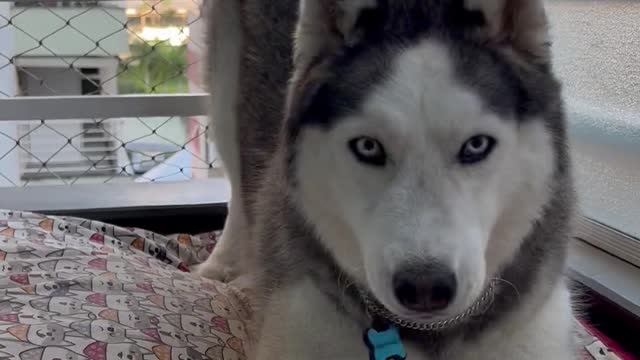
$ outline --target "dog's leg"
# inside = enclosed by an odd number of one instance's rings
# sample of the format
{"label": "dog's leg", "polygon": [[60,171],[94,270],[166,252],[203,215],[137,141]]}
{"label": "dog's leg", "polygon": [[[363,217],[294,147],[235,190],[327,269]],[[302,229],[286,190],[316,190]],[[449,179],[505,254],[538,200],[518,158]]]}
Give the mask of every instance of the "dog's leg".
{"label": "dog's leg", "polygon": [[206,261],[194,268],[194,272],[204,277],[225,282],[229,282],[237,278],[244,273],[248,271],[249,263],[247,256],[249,238],[241,202],[235,200],[229,203],[229,213],[225,223],[225,227],[219,240],[213,252]]}
{"label": "dog's leg", "polygon": [[231,200],[229,204],[229,212],[221,238],[210,257],[202,264],[194,267],[194,271],[204,277],[225,281],[231,281],[247,268],[245,261],[249,240],[245,214],[240,190],[241,178],[240,149],[237,131],[239,125],[237,116],[239,81],[243,42],[242,17],[240,1],[216,0],[205,4],[208,19],[209,57],[208,61],[210,90],[211,94],[210,114],[213,131],[213,138],[231,185]]}

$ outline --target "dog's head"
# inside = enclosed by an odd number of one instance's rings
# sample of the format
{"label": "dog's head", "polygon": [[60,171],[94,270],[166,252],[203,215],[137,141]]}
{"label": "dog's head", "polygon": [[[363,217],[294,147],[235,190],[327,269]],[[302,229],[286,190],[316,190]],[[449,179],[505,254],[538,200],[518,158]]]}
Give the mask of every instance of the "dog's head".
{"label": "dog's head", "polygon": [[295,201],[339,266],[390,310],[411,318],[440,319],[462,312],[476,300],[488,284],[514,257],[550,198],[550,190],[563,150],[558,144],[565,138],[559,86],[551,71],[546,18],[541,0],[349,0],[302,0],[296,38],[296,68],[290,89],[287,116],[289,167]]}

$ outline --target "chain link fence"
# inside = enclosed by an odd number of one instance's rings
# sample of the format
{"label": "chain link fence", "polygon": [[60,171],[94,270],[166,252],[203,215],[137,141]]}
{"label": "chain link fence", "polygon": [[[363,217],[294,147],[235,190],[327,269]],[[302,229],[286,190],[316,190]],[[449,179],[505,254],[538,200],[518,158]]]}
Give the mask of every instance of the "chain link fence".
{"label": "chain link fence", "polygon": [[[203,69],[205,24],[201,12],[201,0],[125,0],[121,1],[18,0],[0,2],[0,113],[3,102],[28,97],[51,97],[55,100],[81,96],[102,97],[165,94],[203,94]],[[69,105],[69,115],[62,119],[0,120],[0,187],[51,184],[178,181],[221,176],[212,146],[207,142],[208,122],[206,116],[184,116],[177,100],[176,112],[162,117],[146,116],[145,109],[132,109],[130,117],[112,117],[108,108],[98,105],[90,118],[74,118],[74,108]],[[68,106],[62,99],[57,107]],[[163,101],[172,101],[165,96]]]}

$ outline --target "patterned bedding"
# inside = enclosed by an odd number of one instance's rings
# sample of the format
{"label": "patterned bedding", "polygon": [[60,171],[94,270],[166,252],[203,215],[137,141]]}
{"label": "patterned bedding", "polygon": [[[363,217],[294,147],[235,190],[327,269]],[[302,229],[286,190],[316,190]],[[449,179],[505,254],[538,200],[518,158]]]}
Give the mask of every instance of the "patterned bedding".
{"label": "patterned bedding", "polygon": [[[186,360],[207,359],[226,360],[245,359],[249,340],[246,325],[252,316],[246,293],[227,285],[200,278],[188,273],[189,266],[204,261],[215,245],[219,232],[195,236],[183,235],[164,236],[139,229],[127,229],[99,222],[76,218],[47,217],[38,214],[0,210],[0,359],[42,360],[49,359],[135,359]],[[586,331],[580,332],[585,359],[619,359],[602,342]]]}

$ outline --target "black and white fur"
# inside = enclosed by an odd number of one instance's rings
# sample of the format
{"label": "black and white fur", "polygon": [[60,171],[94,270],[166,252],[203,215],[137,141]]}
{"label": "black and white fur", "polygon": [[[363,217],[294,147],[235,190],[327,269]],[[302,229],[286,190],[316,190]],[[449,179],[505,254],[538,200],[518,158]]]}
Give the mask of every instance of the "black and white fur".
{"label": "black and white fur", "polygon": [[[233,198],[223,240],[210,259],[197,270],[204,276],[228,279],[238,276],[238,269],[248,269],[262,294],[256,359],[366,359],[368,355],[360,336],[369,323],[358,288],[370,293],[391,312],[404,317],[433,321],[451,318],[469,307],[492,281],[497,285],[492,307],[452,329],[436,332],[401,331],[411,359],[574,359],[571,333],[572,315],[568,291],[562,277],[565,264],[573,204],[573,192],[560,87],[552,72],[546,19],[541,0],[254,0],[236,1],[216,0],[211,4],[212,92],[216,141],[230,178]],[[431,314],[407,310],[394,296],[392,276],[405,265],[426,266],[433,262],[447,265],[458,279],[456,297],[446,309]],[[478,134],[492,136],[498,144],[487,159],[469,167],[455,158],[467,141]],[[362,136],[380,141],[389,157],[384,166],[364,165],[347,144]]]}

